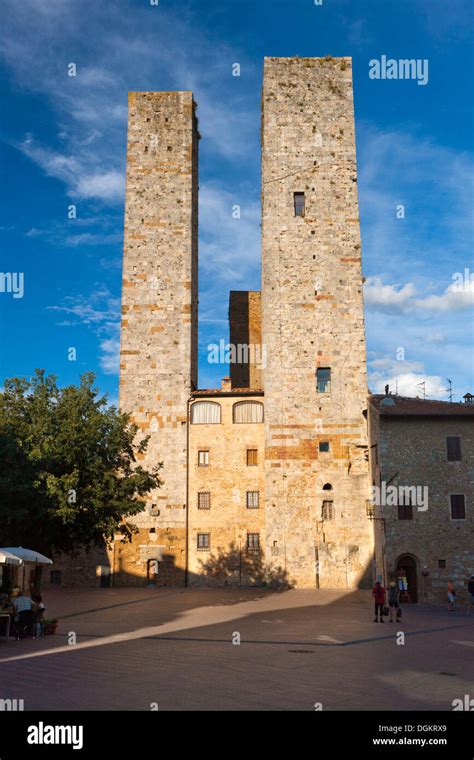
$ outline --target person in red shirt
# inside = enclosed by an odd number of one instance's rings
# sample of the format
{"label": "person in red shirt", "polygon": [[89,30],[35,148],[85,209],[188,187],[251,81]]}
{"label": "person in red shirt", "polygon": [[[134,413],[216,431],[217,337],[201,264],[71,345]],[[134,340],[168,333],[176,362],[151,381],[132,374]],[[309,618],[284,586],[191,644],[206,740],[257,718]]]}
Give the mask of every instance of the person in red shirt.
{"label": "person in red shirt", "polygon": [[372,596],[374,597],[375,607],[375,615],[374,622],[378,622],[378,614],[380,614],[380,622],[383,623],[383,609],[385,601],[386,589],[381,585],[380,581],[377,581],[372,591]]}

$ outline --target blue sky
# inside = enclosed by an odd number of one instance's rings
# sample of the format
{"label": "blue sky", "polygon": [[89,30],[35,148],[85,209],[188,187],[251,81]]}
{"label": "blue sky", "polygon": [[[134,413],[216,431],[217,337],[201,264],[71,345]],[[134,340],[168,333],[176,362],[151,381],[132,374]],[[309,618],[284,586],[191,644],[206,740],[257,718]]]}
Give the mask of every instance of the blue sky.
{"label": "blue sky", "polygon": [[[1,382],[7,376],[30,376],[37,366],[57,375],[61,384],[76,382],[83,371],[95,370],[99,387],[117,401],[119,325],[128,90],[193,90],[197,101],[200,130],[200,387],[216,387],[229,368],[207,364],[207,344],[228,338],[227,315],[229,289],[260,289],[260,97],[263,56],[353,56],[360,203],[366,297],[369,387],[379,392],[387,381],[405,395],[416,395],[423,380],[429,397],[446,398],[447,377],[453,381],[454,400],[474,389],[472,359],[473,333],[473,89],[473,0],[324,0],[320,6],[313,0],[160,0],[156,7],[147,0],[2,0],[0,42],[2,96],[0,242],[2,272],[24,272],[24,298],[0,292]],[[382,57],[429,59],[429,81],[424,87],[411,80],[376,80],[369,78],[369,60]],[[232,205],[241,205],[241,220],[232,219]],[[77,64],[77,77],[67,76],[70,62]],[[69,205],[76,205],[77,219],[68,219]],[[232,64],[240,63],[241,77],[232,76]],[[405,219],[396,218],[398,205],[405,206]],[[67,359],[70,347],[76,349],[76,361]]]}

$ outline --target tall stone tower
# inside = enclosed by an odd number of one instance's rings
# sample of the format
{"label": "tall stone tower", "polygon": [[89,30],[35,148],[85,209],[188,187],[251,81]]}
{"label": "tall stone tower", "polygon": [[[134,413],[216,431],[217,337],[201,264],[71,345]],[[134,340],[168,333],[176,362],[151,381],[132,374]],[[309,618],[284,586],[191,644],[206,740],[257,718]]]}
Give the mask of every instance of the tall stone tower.
{"label": "tall stone tower", "polygon": [[327,58],[323,59],[305,58],[266,58],[264,65],[262,147],[262,321],[268,362],[264,372],[266,485],[266,560],[281,568],[297,586],[353,588],[371,578],[373,531],[365,512],[369,494],[366,423],[363,413],[367,402],[366,361],[351,64],[351,58]]}
{"label": "tall stone tower", "polygon": [[187,402],[197,383],[197,312],[198,136],[192,92],[144,92],[129,94],[129,110],[122,310],[120,385],[120,408],[130,413],[143,434],[151,436],[144,465],[151,467],[163,460],[162,488],[150,495],[147,510],[134,520],[144,533],[139,536],[144,545],[141,559],[147,557],[146,548],[151,532],[156,545],[162,545],[170,558],[169,565],[184,567],[184,535],[186,520],[186,436]]}

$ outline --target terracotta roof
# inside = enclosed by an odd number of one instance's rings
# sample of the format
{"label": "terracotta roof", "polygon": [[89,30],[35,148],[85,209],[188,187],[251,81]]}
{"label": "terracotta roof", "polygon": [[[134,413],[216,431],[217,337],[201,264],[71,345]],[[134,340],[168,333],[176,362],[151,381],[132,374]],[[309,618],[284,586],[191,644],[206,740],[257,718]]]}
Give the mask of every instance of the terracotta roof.
{"label": "terracotta roof", "polygon": [[263,396],[264,394],[263,390],[255,390],[247,388],[234,388],[229,390],[217,389],[203,389],[195,390],[191,395],[192,397],[211,396]]}
{"label": "terracotta roof", "polygon": [[[392,395],[388,396],[382,395],[369,395],[369,401],[378,412],[385,417],[416,416],[438,417],[439,416],[463,416],[474,417],[474,404],[458,403],[435,400],[425,400],[418,398],[396,396]],[[389,399],[394,402],[393,405],[389,403],[380,404],[385,399]]]}

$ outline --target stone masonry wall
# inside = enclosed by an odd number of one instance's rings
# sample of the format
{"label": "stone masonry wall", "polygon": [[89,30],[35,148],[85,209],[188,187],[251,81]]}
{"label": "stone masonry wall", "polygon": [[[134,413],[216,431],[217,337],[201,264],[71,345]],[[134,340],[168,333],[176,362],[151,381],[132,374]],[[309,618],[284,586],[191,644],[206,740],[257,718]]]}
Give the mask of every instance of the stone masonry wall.
{"label": "stone masonry wall", "polygon": [[[474,572],[474,427],[473,419],[453,418],[429,419],[425,418],[380,418],[380,447],[381,479],[386,482],[398,473],[392,483],[396,485],[428,486],[428,510],[420,511],[413,506],[413,520],[399,520],[397,506],[387,506],[382,509],[385,522],[385,560],[388,573],[396,569],[397,559],[403,554],[413,555],[417,564],[418,599],[422,602],[446,602],[446,590],[448,579],[452,580],[458,592],[458,601],[467,603],[467,580]],[[450,494],[465,494],[466,520],[451,519]],[[447,461],[446,436],[460,436],[462,458],[460,462]],[[445,560],[446,568],[438,568],[439,560]],[[427,577],[422,574],[425,567],[429,571]]]}
{"label": "stone masonry wall", "polygon": [[[163,486],[149,496],[144,512],[133,520],[146,535],[151,528],[157,532],[184,531],[186,518],[186,435],[187,401],[197,382],[197,240],[198,138],[192,92],[129,93],[129,110],[127,167],[120,365],[120,409],[130,412],[142,436],[150,436],[148,451],[140,462],[149,469],[163,461]],[[177,568],[182,560],[179,548],[174,559]],[[176,581],[183,582],[182,572],[177,570]]]}
{"label": "stone masonry wall", "polygon": [[[261,396],[242,396],[225,394],[207,399],[221,404],[221,424],[190,424],[189,436],[189,585],[249,585],[262,583],[264,579],[265,552],[264,541],[265,484],[264,467],[264,423],[233,423],[232,410],[234,404],[240,401],[264,401]],[[247,533],[260,533],[261,553],[249,553],[246,549]],[[259,508],[246,508],[246,491],[260,491]],[[197,533],[210,533],[210,552],[197,549]],[[198,491],[210,492],[210,510],[198,509]],[[198,450],[209,450],[209,466],[198,466]],[[247,452],[248,448],[257,450],[257,465],[247,465]]]}
{"label": "stone masonry wall", "polygon": [[[262,147],[262,320],[267,359],[264,380],[266,415],[266,533],[267,555],[302,587],[329,587],[352,588],[372,581],[373,527],[365,515],[368,495],[367,433],[363,413],[366,403],[366,362],[352,84],[350,59],[266,58],[264,65]],[[316,393],[316,369],[331,367],[331,388],[329,393]],[[305,216],[295,216],[294,192],[305,192]],[[334,520],[322,520],[322,501],[333,500],[335,511]],[[319,441],[329,441],[329,453],[319,453]],[[322,488],[330,483],[330,492]]]}
{"label": "stone masonry wall", "polygon": [[261,352],[262,335],[261,330],[261,293],[257,291],[231,291],[229,299],[229,310],[230,344],[236,347],[249,346],[249,352],[247,357],[243,356],[243,361],[238,361],[230,365],[231,388],[250,388],[256,390],[263,390],[262,367],[264,359]]}

